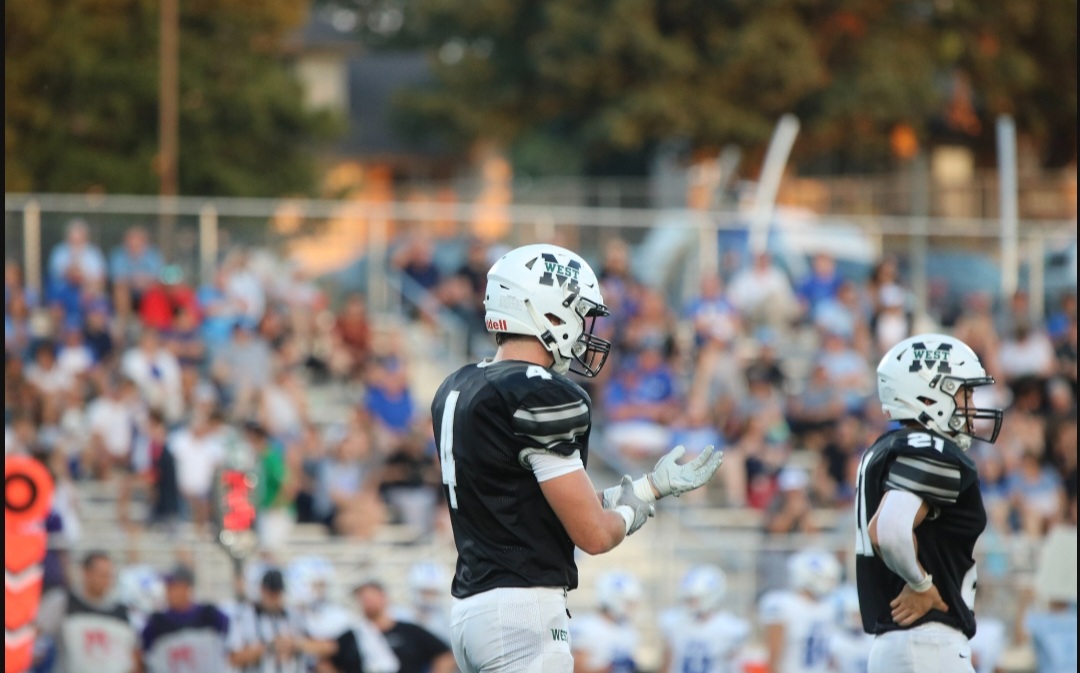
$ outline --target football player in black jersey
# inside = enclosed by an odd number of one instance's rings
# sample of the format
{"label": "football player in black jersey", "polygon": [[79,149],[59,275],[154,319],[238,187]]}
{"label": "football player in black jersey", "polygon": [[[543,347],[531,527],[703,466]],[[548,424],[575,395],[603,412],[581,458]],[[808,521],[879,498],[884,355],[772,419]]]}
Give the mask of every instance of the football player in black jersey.
{"label": "football player in black jersey", "polygon": [[570,673],[573,669],[565,593],[578,585],[575,546],[592,555],[607,552],[648,521],[656,499],[689,491],[706,483],[720,466],[721,454],[707,447],[698,458],[680,466],[682,447],[677,447],[659,461],[653,472],[634,481],[626,475],[619,484],[598,495],[585,471],[591,425],[591,398],[565,374],[570,371],[590,378],[600,371],[610,351],[610,343],[591,334],[596,317],[607,316],[596,275],[577,254],[557,246],[540,244],[516,248],[499,259],[489,271],[485,300],[487,330],[495,333],[498,350],[494,358],[460,368],[441,385],[431,405],[445,491],[459,558],[450,591],[455,598],[451,616],[452,647],[459,667],[467,673]]}
{"label": "football player in black jersey", "polygon": [[945,334],[923,334],[903,340],[884,356],[877,369],[879,395],[884,413],[903,426],[880,437],[861,457],[856,486],[856,557],[858,594],[864,630],[875,635],[870,661],[869,673],[916,673],[924,671],[973,671],[968,641],[975,632],[974,605],[977,573],[972,551],[987,522],[974,461],[965,453],[974,438],[993,443],[1001,427],[1002,410],[974,407],[973,390],[993,383],[973,351],[961,341]]}

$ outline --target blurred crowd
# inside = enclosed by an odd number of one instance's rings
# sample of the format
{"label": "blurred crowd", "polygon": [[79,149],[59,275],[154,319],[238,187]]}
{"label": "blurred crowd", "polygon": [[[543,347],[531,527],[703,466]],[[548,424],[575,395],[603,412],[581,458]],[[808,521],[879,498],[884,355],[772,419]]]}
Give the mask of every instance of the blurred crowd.
{"label": "blurred crowd", "polygon": [[[281,547],[296,523],[318,524],[336,535],[366,539],[388,522],[406,523],[427,534],[445,527],[441,481],[426,402],[412,391],[404,334],[374,325],[362,294],[342,294],[265,250],[228,249],[202,284],[162,258],[144,227],[130,227],[119,247],[106,253],[94,244],[86,221],[72,220],[63,241],[48,252],[42,291],[27,288],[19,261],[5,262],[5,454],[30,453],[46,464],[59,484],[48,528],[60,540],[80,535],[78,483],[101,480],[117,486],[117,522],[132,535],[144,529],[212,531],[217,470],[243,457],[258,471],[258,533],[263,549]],[[691,455],[711,443],[726,452],[720,479],[693,496],[715,506],[759,509],[767,535],[814,532],[815,510],[850,506],[859,453],[889,427],[878,406],[873,369],[887,348],[915,331],[948,331],[972,345],[998,384],[978,392],[977,403],[1008,410],[996,445],[973,445],[994,532],[1042,537],[1056,523],[1076,524],[1076,294],[1055,298],[1045,319],[1035,320],[1025,293],[999,301],[990,292],[962,297],[961,310],[914,315],[911,293],[896,260],[886,257],[863,279],[843,278],[829,255],[815,256],[808,277],[794,280],[765,253],[703,275],[686,305],[639,281],[630,245],[614,237],[593,258],[612,317],[597,321],[598,334],[616,344],[602,375],[585,383],[595,401],[594,449],[617,469],[642,469],[673,445],[684,444]],[[432,242],[418,235],[396,241],[390,264],[409,287],[408,317],[422,325],[452,314],[449,324],[463,331],[474,359],[494,353],[482,321],[486,271],[504,248],[469,240],[455,265],[438,262]],[[312,408],[318,390],[338,392],[348,400],[346,415],[327,420]],[[46,588],[65,584],[64,568],[46,568]]]}
{"label": "blurred crowd", "polygon": [[600,269],[602,290],[613,317],[598,324],[615,345],[611,363],[591,386],[600,409],[605,448],[631,461],[650,461],[674,444],[685,443],[693,452],[711,443],[725,450],[723,475],[705,495],[717,504],[762,509],[769,533],[813,532],[812,508],[846,507],[851,502],[860,452],[891,426],[880,411],[874,374],[878,360],[894,344],[916,332],[948,331],[971,345],[997,383],[976,393],[977,405],[1007,409],[1002,434],[994,446],[977,442],[973,449],[996,531],[1041,536],[1056,522],[1076,523],[1076,294],[1062,295],[1045,320],[1034,322],[1028,296],[1021,292],[996,306],[990,291],[961,298],[962,311],[948,319],[914,315],[912,296],[894,258],[882,258],[864,281],[840,277],[835,261],[822,253],[813,258],[809,276],[794,283],[765,253],[753,256],[749,263],[728,273],[703,274],[697,294],[683,307],[635,279],[629,246],[615,239],[605,248]]}
{"label": "blurred crowd", "polygon": [[[48,253],[48,274],[40,294],[26,287],[19,262],[5,262],[5,453],[30,453],[44,460],[59,482],[58,521],[73,535],[79,526],[72,483],[91,480],[118,484],[118,522],[132,533],[147,525],[171,530],[183,522],[208,531],[217,469],[232,460],[253,459],[259,474],[260,533],[265,547],[282,543],[291,522],[323,524],[339,535],[369,536],[386,520],[397,519],[430,529],[440,488],[430,429],[409,388],[403,341],[394,333],[378,333],[372,328],[362,295],[352,293],[332,307],[325,292],[301,270],[265,252],[235,249],[225,253],[213,278],[201,285],[164,261],[141,226],[127,231],[122,245],[107,255],[89,240],[87,223],[76,220],[69,224],[64,241]],[[322,423],[312,417],[309,394],[316,385],[337,383],[349,400],[349,416]],[[148,517],[133,518],[129,504],[134,493],[148,502]]]}
{"label": "blurred crowd", "polygon": [[[298,268],[263,251],[233,249],[224,254],[213,277],[200,285],[162,259],[144,228],[134,226],[108,255],[89,239],[87,223],[75,219],[47,259],[48,276],[40,296],[26,287],[17,261],[5,263],[5,450],[42,455],[61,481],[116,479],[121,486],[119,520],[125,526],[209,523],[214,472],[237,446],[254,454],[261,474],[262,532],[271,546],[287,534],[289,521],[320,523],[343,535],[368,536],[386,520],[405,521],[428,531],[439,524],[439,476],[426,404],[410,388],[408,356],[401,333],[374,329],[361,293],[334,298]],[[998,385],[979,391],[979,404],[1008,409],[997,445],[973,447],[995,528],[1039,536],[1053,523],[1076,518],[1076,294],[1063,295],[1044,320],[1034,321],[1025,293],[996,302],[990,292],[966,296],[948,324],[913,314],[910,293],[894,259],[884,257],[863,281],[842,277],[827,254],[814,257],[808,276],[793,282],[765,253],[700,277],[700,286],[685,306],[636,279],[629,245],[612,238],[599,253],[598,270],[611,317],[597,322],[599,333],[616,344],[611,361],[598,378],[586,382],[596,404],[597,449],[618,467],[648,463],[672,445],[684,443],[692,453],[711,443],[726,451],[724,477],[702,496],[719,505],[765,510],[770,533],[795,532],[812,525],[809,508],[845,506],[851,500],[858,453],[889,426],[878,408],[873,371],[883,352],[914,331],[948,330],[974,347]],[[483,328],[483,297],[487,269],[502,249],[470,240],[456,269],[437,264],[431,240],[408,235],[396,246],[391,264],[415,288],[410,317],[424,323],[451,312],[477,359],[494,350]],[[328,382],[350,390],[348,417],[318,422],[312,419],[310,390]],[[139,489],[151,499],[150,519],[133,522],[126,502]]]}

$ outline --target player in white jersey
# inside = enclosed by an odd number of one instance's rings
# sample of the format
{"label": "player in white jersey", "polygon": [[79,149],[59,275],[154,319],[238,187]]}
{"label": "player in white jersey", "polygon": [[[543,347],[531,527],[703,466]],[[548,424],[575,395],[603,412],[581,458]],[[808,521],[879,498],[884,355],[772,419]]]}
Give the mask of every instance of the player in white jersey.
{"label": "player in white jersey", "polygon": [[829,673],[829,637],[834,628],[835,614],[832,607],[825,598],[838,584],[841,573],[840,565],[832,555],[818,551],[803,551],[792,556],[788,561],[789,589],[770,592],[761,599],[759,611],[760,621],[764,627],[769,673]]}
{"label": "player in white jersey", "polygon": [[408,576],[409,605],[395,608],[391,611],[395,620],[413,623],[424,628],[448,644],[450,643],[450,611],[451,607],[448,590],[451,580],[450,574],[442,564],[430,561],[421,561],[411,567]]}
{"label": "player in white jersey", "polygon": [[570,626],[571,648],[575,663],[574,667],[575,673],[635,673],[638,669],[634,657],[634,650],[640,638],[631,621],[634,612],[642,597],[641,583],[631,574],[619,570],[603,574],[598,580],[596,588],[600,611],[572,619]]}
{"label": "player in white jersey", "polygon": [[873,644],[874,636],[865,632],[862,625],[857,589],[854,585],[849,584],[839,588],[831,597],[836,612],[837,626],[829,640],[829,654],[835,673],[868,673],[870,650]]}
{"label": "player in white jersey", "polygon": [[165,584],[159,571],[147,565],[134,565],[121,568],[117,575],[117,600],[128,609],[128,619],[137,633],[141,633],[150,615],[165,608]]}
{"label": "player in white jersey", "polygon": [[680,583],[680,605],[661,615],[661,628],[665,641],[665,666],[661,669],[669,673],[735,673],[740,652],[750,633],[750,624],[726,611],[719,610],[726,594],[726,576],[717,566],[707,565],[691,568]]}

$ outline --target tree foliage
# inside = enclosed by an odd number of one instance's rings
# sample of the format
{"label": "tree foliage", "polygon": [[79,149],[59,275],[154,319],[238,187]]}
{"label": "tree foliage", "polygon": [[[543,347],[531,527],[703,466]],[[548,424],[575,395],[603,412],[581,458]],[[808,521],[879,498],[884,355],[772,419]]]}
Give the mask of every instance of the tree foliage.
{"label": "tree foliage", "polygon": [[563,166],[567,154],[580,151],[587,161],[613,153],[635,152],[665,140],[682,139],[699,149],[733,142],[752,148],[765,144],[779,115],[794,111],[804,126],[796,151],[805,157],[836,156],[873,166],[889,156],[889,132],[899,125],[910,126],[926,140],[935,119],[944,119],[955,73],[963,73],[974,88],[977,112],[986,122],[972,135],[992,138],[992,115],[1014,111],[1023,130],[1044,141],[1071,124],[1075,140],[1076,109],[1075,0],[1017,0],[999,4],[967,0],[722,0],[713,3],[689,0],[415,0],[408,5],[400,43],[428,46],[439,85],[403,97],[404,110],[464,141],[483,137],[532,150],[548,142]]}
{"label": "tree foliage", "polygon": [[[5,5],[5,188],[9,191],[44,191],[77,192],[91,189],[127,193],[155,193],[159,187],[155,161],[158,144],[158,1],[150,0],[9,0]],[[330,119],[304,111],[300,86],[291,73],[281,51],[282,39],[305,18],[305,3],[288,0],[180,0],[180,122],[179,177],[181,194],[269,196],[308,191],[313,181],[310,145],[334,127]]]}

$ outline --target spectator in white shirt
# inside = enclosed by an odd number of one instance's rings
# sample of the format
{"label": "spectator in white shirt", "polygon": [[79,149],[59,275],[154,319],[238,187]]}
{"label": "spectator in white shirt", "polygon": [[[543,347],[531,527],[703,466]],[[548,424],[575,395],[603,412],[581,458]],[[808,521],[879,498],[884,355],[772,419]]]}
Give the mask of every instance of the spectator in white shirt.
{"label": "spectator in white shirt", "polygon": [[1044,332],[1033,329],[1026,320],[1020,320],[1015,327],[1012,336],[1001,343],[998,358],[1000,369],[1007,383],[1025,377],[1047,378],[1052,374],[1055,364],[1055,352],[1051,342]]}
{"label": "spectator in white shirt", "polygon": [[34,349],[34,361],[26,367],[26,379],[40,400],[43,420],[52,423],[58,421],[63,408],[63,400],[67,399],[67,394],[75,388],[75,379],[69,373],[58,366],[54,346],[51,342],[42,342]]}
{"label": "spectator in white shirt", "polygon": [[223,459],[225,449],[224,438],[220,429],[220,418],[215,415],[207,416],[200,414],[193,417],[189,425],[177,431],[170,439],[168,445],[175,462],[179,491],[191,510],[192,519],[198,529],[204,528],[209,519],[210,503],[216,469]]}
{"label": "spectator in white shirt", "polygon": [[770,256],[766,253],[760,253],[755,256],[751,266],[742,270],[734,276],[728,290],[728,297],[731,302],[750,323],[752,327],[764,324],[780,329],[785,328],[799,312],[799,305],[790,281],[785,273],[773,264]]}
{"label": "spectator in white shirt", "polygon": [[106,379],[102,395],[91,401],[87,408],[87,418],[90,434],[87,462],[91,472],[98,478],[107,479],[114,469],[130,470],[131,453],[140,420],[140,403],[137,390],[131,379]]}
{"label": "spectator in white shirt", "polygon": [[183,413],[183,398],[181,370],[176,356],[161,344],[160,337],[155,330],[146,328],[140,336],[138,345],[125,353],[121,363],[121,372],[135,382],[150,407],[161,411],[170,423],[178,422]]}
{"label": "spectator in white shirt", "polygon": [[74,379],[70,373],[59,367],[53,344],[49,342],[42,342],[34,349],[34,360],[27,368],[26,373],[27,379],[45,399],[64,394],[74,386]]}
{"label": "spectator in white shirt", "polygon": [[241,308],[242,318],[255,326],[261,320],[266,304],[266,297],[264,289],[257,275],[251,270],[248,255],[242,251],[238,251],[225,263],[229,271],[225,285],[226,296]]}
{"label": "spectator in white shirt", "polygon": [[57,361],[58,367],[69,374],[73,379],[81,376],[88,372],[94,364],[94,357],[92,351],[84,342],[81,329],[77,327],[69,327],[65,330],[63,344],[59,350]]}

